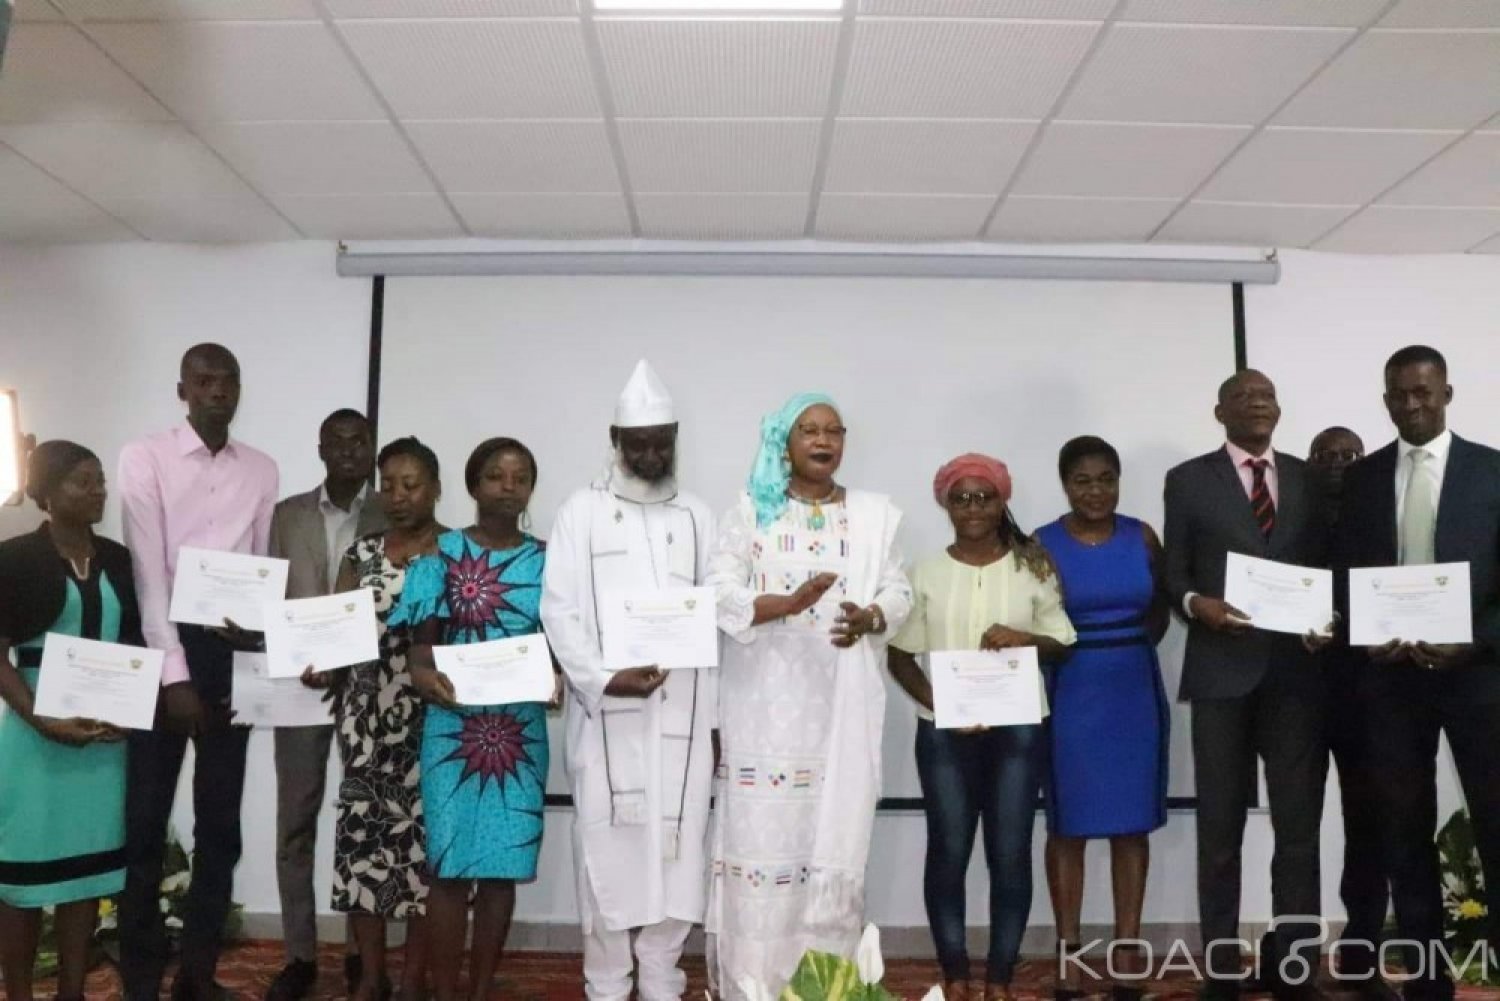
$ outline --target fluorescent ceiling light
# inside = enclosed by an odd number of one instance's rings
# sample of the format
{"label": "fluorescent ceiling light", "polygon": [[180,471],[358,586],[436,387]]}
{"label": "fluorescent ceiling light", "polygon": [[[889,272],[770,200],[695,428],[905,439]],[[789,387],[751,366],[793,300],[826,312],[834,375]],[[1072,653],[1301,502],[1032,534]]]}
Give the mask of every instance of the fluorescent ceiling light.
{"label": "fluorescent ceiling light", "polygon": [[25,450],[19,426],[17,396],[14,390],[0,390],[0,503],[10,504],[19,503],[23,474],[22,465],[25,459]]}
{"label": "fluorescent ceiling light", "polygon": [[837,12],[843,9],[843,0],[594,0],[594,10],[602,12],[629,11],[665,11],[689,13],[753,12]]}

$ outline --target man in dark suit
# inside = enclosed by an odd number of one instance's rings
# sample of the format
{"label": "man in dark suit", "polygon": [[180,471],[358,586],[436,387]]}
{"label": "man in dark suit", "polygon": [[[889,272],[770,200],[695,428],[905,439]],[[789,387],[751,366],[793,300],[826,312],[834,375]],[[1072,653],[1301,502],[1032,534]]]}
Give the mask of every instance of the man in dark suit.
{"label": "man in dark suit", "polygon": [[[1384,401],[1399,438],[1347,471],[1338,536],[1338,562],[1345,568],[1467,561],[1470,569],[1474,643],[1457,645],[1394,641],[1365,651],[1368,663],[1361,692],[1367,723],[1371,765],[1377,774],[1387,863],[1400,938],[1436,944],[1443,939],[1443,894],[1434,834],[1437,826],[1436,761],[1440,734],[1446,734],[1468,804],[1490,896],[1490,945],[1497,943],[1495,886],[1500,885],[1500,630],[1500,452],[1455,436],[1446,426],[1446,409],[1453,396],[1443,355],[1428,346],[1410,346],[1395,353],[1386,364]],[[1405,984],[1404,995],[1425,1001],[1453,997],[1453,985],[1445,963],[1434,963],[1430,944],[1422,976]]]}
{"label": "man in dark suit", "polygon": [[[1364,716],[1358,707],[1357,694],[1366,669],[1363,652],[1343,646],[1325,652],[1325,733],[1332,761],[1338,773],[1344,842],[1344,855],[1339,890],[1348,917],[1336,958],[1338,972],[1347,977],[1362,977],[1362,992],[1371,997],[1389,996],[1389,990],[1377,975],[1377,948],[1390,903],[1380,835],[1380,806],[1376,787],[1381,778],[1370,766]],[[1354,431],[1338,426],[1325,429],[1312,439],[1307,464],[1318,486],[1331,540],[1337,528],[1345,471],[1364,456],[1364,443]]]}
{"label": "man in dark suit", "polygon": [[1262,373],[1246,369],[1222,383],[1214,412],[1228,439],[1222,448],[1182,463],[1168,472],[1165,489],[1166,581],[1175,608],[1186,617],[1189,631],[1179,697],[1192,703],[1192,733],[1197,795],[1197,854],[1200,925],[1205,947],[1205,998],[1233,999],[1239,991],[1239,926],[1243,830],[1256,783],[1256,756],[1264,761],[1275,842],[1271,873],[1273,909],[1279,923],[1263,942],[1260,975],[1280,998],[1312,994],[1317,946],[1292,947],[1297,939],[1317,936],[1317,929],[1285,917],[1320,914],[1319,835],[1328,754],[1322,731],[1322,680],[1313,640],[1258,630],[1246,616],[1223,600],[1227,555],[1232,552],[1299,565],[1320,566],[1326,561],[1326,530],[1314,482],[1300,459],[1273,451],[1270,443],[1281,414],[1273,383]]}
{"label": "man in dark suit", "polygon": [[[318,453],[325,467],[325,480],[311,491],[286,498],[276,505],[271,525],[270,555],[289,560],[287,597],[295,599],[333,594],[343,553],[358,537],[385,529],[382,509],[368,487],[375,456],[371,427],[360,412],[346,408],[328,416],[320,427]],[[301,1001],[315,983],[317,945],[314,862],[318,815],[322,807],[333,726],[282,728],[275,730],[275,764],[277,780],[277,876],[287,963],[269,987],[267,1001]],[[346,959],[346,974],[358,979]]]}

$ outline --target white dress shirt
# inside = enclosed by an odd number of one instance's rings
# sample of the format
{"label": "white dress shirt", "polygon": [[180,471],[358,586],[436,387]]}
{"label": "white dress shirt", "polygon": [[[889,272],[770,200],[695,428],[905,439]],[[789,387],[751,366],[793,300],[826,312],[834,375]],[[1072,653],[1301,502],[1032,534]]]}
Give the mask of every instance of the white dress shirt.
{"label": "white dress shirt", "polygon": [[353,545],[361,512],[367,500],[368,485],[362,487],[351,502],[347,511],[337,506],[329,497],[325,483],[319,493],[319,508],[324,521],[325,539],[328,555],[328,579],[327,586],[330,594],[334,591],[344,553]]}
{"label": "white dress shirt", "polygon": [[1398,437],[1398,456],[1394,484],[1396,503],[1396,524],[1400,525],[1403,518],[1407,485],[1412,475],[1413,463],[1410,452],[1420,447],[1432,457],[1423,464],[1423,472],[1431,492],[1433,512],[1437,512],[1453,437],[1451,430],[1445,429],[1442,433],[1424,445],[1418,447]]}

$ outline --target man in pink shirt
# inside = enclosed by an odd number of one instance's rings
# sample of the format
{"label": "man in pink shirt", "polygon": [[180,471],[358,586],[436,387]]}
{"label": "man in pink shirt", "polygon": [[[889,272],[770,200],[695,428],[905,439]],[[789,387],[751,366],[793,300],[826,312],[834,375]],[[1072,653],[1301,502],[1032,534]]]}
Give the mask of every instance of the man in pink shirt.
{"label": "man in pink shirt", "polygon": [[195,746],[193,870],[181,939],[181,966],[172,987],[173,1001],[216,1001],[223,993],[214,975],[241,845],[240,808],[249,730],[229,724],[232,651],[258,647],[259,634],[171,623],[168,614],[178,551],[184,546],[265,556],[278,489],[278,471],[272,458],[228,436],[240,397],[240,366],[232,353],[219,344],[199,344],[183,355],[177,396],[188,405],[186,423],[127,445],[121,455],[118,479],[122,500],[125,539],[132,555],[145,636],[150,647],[165,651],[161,710],[155,731],[130,731],[127,800],[127,877],[120,908],[121,966],[126,1001],[157,1001],[168,953],[163,919],[157,904],[168,822],[188,739]]}

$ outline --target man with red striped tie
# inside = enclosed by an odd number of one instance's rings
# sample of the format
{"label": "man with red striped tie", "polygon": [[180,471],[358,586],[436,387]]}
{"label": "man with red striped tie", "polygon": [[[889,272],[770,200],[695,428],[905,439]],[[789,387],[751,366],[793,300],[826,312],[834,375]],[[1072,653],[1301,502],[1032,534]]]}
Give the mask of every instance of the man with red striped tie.
{"label": "man with red striped tie", "polygon": [[1165,496],[1166,583],[1174,606],[1186,619],[1189,631],[1178,698],[1191,702],[1197,801],[1197,876],[1201,932],[1205,944],[1204,1001],[1233,1001],[1242,983],[1239,936],[1242,838],[1248,809],[1256,790],[1256,757],[1264,762],[1275,840],[1271,877],[1274,922],[1259,949],[1258,977],[1280,1000],[1316,995],[1318,927],[1284,918],[1320,914],[1319,833],[1328,760],[1322,725],[1321,640],[1260,630],[1249,617],[1223,600],[1227,557],[1230,552],[1302,566],[1326,566],[1326,530],[1315,481],[1299,458],[1273,451],[1270,443],[1281,414],[1273,382],[1259,371],[1243,370],[1221,384],[1214,413],[1228,439],[1222,447],[1176,466],[1166,475]]}

